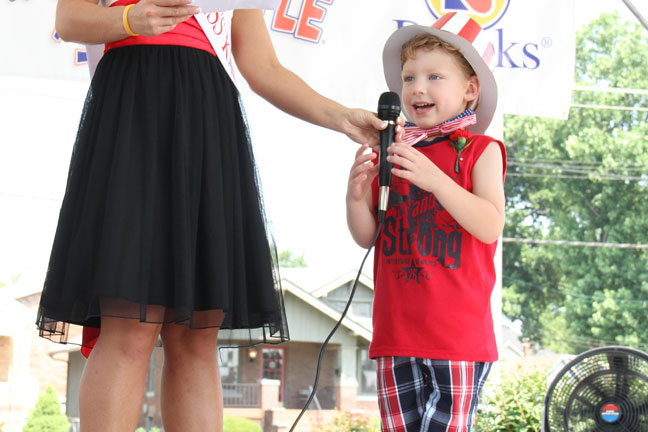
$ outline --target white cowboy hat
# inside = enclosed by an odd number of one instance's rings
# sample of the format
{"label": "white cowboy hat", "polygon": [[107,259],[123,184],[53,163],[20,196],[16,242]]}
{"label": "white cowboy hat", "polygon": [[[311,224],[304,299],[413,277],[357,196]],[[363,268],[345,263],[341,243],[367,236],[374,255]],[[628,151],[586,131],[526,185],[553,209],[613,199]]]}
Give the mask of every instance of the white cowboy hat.
{"label": "white cowboy hat", "polygon": [[418,34],[427,33],[436,36],[459,50],[475,71],[480,84],[480,93],[476,110],[476,124],[468,127],[473,133],[483,134],[491,122],[497,103],[497,86],[490,65],[494,57],[494,45],[489,41],[480,25],[470,17],[462,13],[452,12],[440,17],[432,26],[412,25],[402,27],[393,33],[386,42],[383,52],[383,67],[388,88],[402,96],[401,59],[401,51],[403,45]]}

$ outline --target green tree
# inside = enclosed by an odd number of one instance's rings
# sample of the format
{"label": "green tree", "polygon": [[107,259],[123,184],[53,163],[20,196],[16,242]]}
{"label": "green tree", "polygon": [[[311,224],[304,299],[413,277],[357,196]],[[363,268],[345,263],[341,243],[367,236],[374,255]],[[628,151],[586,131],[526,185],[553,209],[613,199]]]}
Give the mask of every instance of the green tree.
{"label": "green tree", "polygon": [[60,410],[60,406],[57,395],[54,389],[51,386],[46,389],[45,393],[41,395],[37,401],[35,408],[32,412],[26,424],[23,428],[23,432],[69,432],[70,424],[66,416]]}
{"label": "green tree", "polygon": [[[575,91],[568,121],[507,115],[505,122],[505,140],[508,152],[509,170],[505,187],[507,196],[507,222],[503,237],[601,243],[648,244],[648,201],[646,197],[648,182],[648,117],[646,92]],[[504,312],[509,318],[522,320],[524,336],[560,351],[580,352],[595,346],[617,344],[641,347],[648,347],[648,255],[647,249],[608,247],[594,247],[506,242],[503,247]],[[603,15],[577,33],[575,85],[603,88],[648,89],[648,79],[644,65],[648,63],[648,36],[641,26],[622,20],[616,13]],[[599,109],[602,106],[631,107],[635,109]]]}
{"label": "green tree", "polygon": [[[14,284],[18,282],[20,280],[21,274],[19,274],[11,276],[10,280],[10,284]],[[0,288],[7,286],[7,283],[1,282],[0,280]]]}
{"label": "green tree", "polygon": [[296,256],[292,251],[288,250],[283,250],[278,255],[278,259],[280,267],[291,268],[306,268],[307,266],[305,259],[303,254]]}

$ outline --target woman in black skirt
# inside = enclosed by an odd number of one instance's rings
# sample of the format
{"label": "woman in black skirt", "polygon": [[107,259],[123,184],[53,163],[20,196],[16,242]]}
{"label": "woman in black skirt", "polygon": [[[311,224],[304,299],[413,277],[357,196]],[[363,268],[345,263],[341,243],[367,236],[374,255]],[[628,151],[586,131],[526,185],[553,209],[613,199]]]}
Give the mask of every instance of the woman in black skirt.
{"label": "woman in black skirt", "polygon": [[[160,334],[165,352],[162,391],[163,422],[166,432],[222,431],[222,400],[216,345],[226,328],[235,336],[229,342],[238,346],[287,340],[288,334],[273,248],[268,238],[250,142],[237,91],[214,52],[209,52],[195,32],[195,7],[187,0],[103,0],[58,0],[56,30],[63,39],[87,44],[132,41],[109,48],[96,69],[83,111],[37,321],[42,336],[66,343],[69,323],[101,330],[83,374],[80,392],[81,429],[85,432],[104,431],[133,432],[138,422],[148,361]],[[319,95],[278,62],[260,10],[236,10],[232,18],[231,45],[238,68],[252,89],[277,107],[306,121],[345,133],[359,143],[376,144],[382,122],[368,111],[349,109]]]}

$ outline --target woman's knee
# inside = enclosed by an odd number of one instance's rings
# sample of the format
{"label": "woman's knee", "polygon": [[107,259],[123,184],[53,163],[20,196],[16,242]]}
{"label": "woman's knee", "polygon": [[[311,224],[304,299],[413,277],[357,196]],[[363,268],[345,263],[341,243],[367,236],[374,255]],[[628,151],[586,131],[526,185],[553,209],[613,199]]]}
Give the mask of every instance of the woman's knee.
{"label": "woman's knee", "polygon": [[124,354],[135,359],[141,357],[145,360],[148,360],[158,338],[162,327],[160,324],[144,323],[135,320],[123,318],[107,318],[103,317],[101,325],[102,325],[100,335],[97,344],[109,345],[114,349],[118,350]]}
{"label": "woman's knee", "polygon": [[181,357],[190,357],[194,359],[203,359],[211,361],[215,357],[217,350],[217,344],[218,328],[197,329],[193,329],[185,325],[168,324],[163,326],[161,334],[166,358],[171,359]]}

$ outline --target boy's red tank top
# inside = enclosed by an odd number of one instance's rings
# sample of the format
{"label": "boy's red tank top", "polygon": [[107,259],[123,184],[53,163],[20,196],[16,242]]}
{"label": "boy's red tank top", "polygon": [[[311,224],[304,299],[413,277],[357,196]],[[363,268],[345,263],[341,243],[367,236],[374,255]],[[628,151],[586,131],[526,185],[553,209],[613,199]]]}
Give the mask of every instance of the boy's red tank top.
{"label": "boy's red tank top", "polygon": [[[384,225],[376,244],[374,256],[374,285],[373,337],[370,347],[370,357],[399,356],[435,359],[492,362],[498,358],[490,301],[496,277],[494,259],[497,242],[485,244],[470,234],[446,211],[433,194],[420,189],[408,181],[394,176]],[[475,164],[487,146],[495,141],[501,149],[505,173],[506,167],[505,149],[502,143],[487,136],[471,134],[470,143],[461,153],[459,160],[459,172],[456,172],[457,152],[447,139],[431,144],[423,143],[415,147],[468,192],[472,190],[471,172]],[[373,182],[373,203],[377,204],[377,182]]]}

